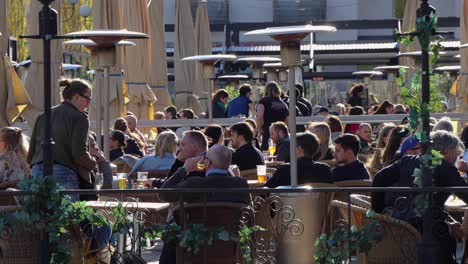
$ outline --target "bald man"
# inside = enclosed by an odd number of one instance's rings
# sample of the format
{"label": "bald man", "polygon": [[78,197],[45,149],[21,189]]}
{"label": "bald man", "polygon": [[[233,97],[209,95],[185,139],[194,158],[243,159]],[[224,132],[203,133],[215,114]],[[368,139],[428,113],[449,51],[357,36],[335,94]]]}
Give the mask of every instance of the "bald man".
{"label": "bald man", "polygon": [[[214,188],[218,189],[227,188],[248,188],[247,180],[239,177],[231,176],[227,169],[231,163],[232,153],[230,149],[222,145],[217,144],[210,148],[205,156],[190,158],[185,161],[184,166],[180,168],[165,182],[161,188]],[[233,202],[248,203],[249,198],[247,193],[240,194],[232,193],[209,193],[207,196],[207,201],[214,201]],[[174,193],[161,193],[159,196],[161,200],[169,202],[174,202],[178,201],[178,194]],[[198,170],[197,163],[204,162],[205,172],[205,177],[196,176],[186,177],[190,173]],[[198,193],[188,194],[184,194],[184,201],[202,201],[202,195]]]}
{"label": "bald man", "polygon": [[137,126],[138,120],[136,116],[130,114],[126,116],[125,119],[127,122],[129,130],[140,138],[142,142],[143,142],[145,146],[145,151],[147,147],[147,144],[144,136],[140,130],[138,130]]}

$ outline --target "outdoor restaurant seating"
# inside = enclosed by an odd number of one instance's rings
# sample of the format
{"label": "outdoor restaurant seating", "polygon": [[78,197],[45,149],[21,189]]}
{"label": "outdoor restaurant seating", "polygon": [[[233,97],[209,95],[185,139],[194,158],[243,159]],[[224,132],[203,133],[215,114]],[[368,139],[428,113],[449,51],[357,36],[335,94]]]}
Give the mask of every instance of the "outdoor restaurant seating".
{"label": "outdoor restaurant seating", "polygon": [[[240,225],[241,211],[247,205],[240,203],[218,202],[208,202],[206,203],[191,203],[184,205],[184,217],[183,222],[180,216],[180,207],[175,207],[173,214],[176,222],[180,225],[197,224],[204,223],[209,228],[225,228],[230,234],[237,234],[237,231]],[[204,248],[198,255],[192,255],[188,253],[184,253],[184,263],[205,263],[209,264],[222,263],[231,264],[238,263],[242,263],[242,256],[239,243],[231,241],[217,241],[213,245],[207,246],[204,253]],[[181,248],[179,246],[176,251],[180,252]],[[206,258],[206,262],[204,262],[204,258]]]}
{"label": "outdoor restaurant seating", "polygon": [[417,243],[421,238],[421,234],[411,225],[403,221],[381,214],[376,214],[370,219],[366,217],[366,213],[367,209],[354,205],[349,205],[346,203],[335,200],[331,202],[332,207],[339,209],[344,220],[348,219],[348,206],[350,206],[351,212],[351,224],[359,228],[361,228],[372,220],[376,220],[381,226],[380,230],[384,232],[383,240],[378,243],[373,245],[368,253],[364,254],[358,254],[358,263],[370,264],[395,263],[403,263],[405,264],[416,263],[417,259],[416,250]]}

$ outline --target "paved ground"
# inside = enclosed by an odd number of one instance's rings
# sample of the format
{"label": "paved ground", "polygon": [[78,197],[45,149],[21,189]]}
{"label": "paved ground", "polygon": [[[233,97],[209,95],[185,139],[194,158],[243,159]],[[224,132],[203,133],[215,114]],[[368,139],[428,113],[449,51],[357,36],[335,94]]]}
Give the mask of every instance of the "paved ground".
{"label": "paved ground", "polygon": [[160,241],[158,241],[155,246],[149,248],[145,248],[142,253],[142,256],[145,261],[147,261],[148,264],[158,264],[159,262],[159,257],[161,253],[163,243]]}

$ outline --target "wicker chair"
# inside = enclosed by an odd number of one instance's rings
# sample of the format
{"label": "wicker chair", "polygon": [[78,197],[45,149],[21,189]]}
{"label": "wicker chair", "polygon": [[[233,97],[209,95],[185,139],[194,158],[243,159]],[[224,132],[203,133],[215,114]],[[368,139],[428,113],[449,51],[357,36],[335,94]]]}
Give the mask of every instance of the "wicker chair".
{"label": "wicker chair", "polygon": [[[421,238],[421,235],[414,227],[407,223],[385,215],[379,214],[375,214],[371,219],[378,221],[382,227],[384,234],[383,240],[376,244],[374,244],[368,253],[362,253],[358,254],[358,263],[369,264],[388,264],[399,263],[408,264],[417,263],[417,251],[416,247],[418,242]],[[351,223],[357,227],[360,228],[370,222],[370,219],[366,217],[366,213],[367,209],[354,205],[350,205],[351,213]],[[332,202],[332,206],[340,211],[344,219],[348,219],[348,204],[335,200]]]}
{"label": "wicker chair", "polygon": [[[222,227],[231,233],[236,233],[240,223],[241,213],[241,209],[247,206],[245,204],[224,202],[209,202],[205,203],[192,203],[184,206],[185,217],[184,221],[181,221],[178,206],[174,211],[174,216],[176,221],[179,225],[184,224],[204,223],[209,228],[217,228]],[[208,246],[197,255],[192,255],[188,253],[185,253],[184,262],[188,264],[195,263],[205,263],[210,264],[225,263],[227,264],[242,263],[242,256],[238,242],[228,241],[216,241],[213,245]],[[177,246],[177,252],[179,253],[182,249]],[[204,262],[204,256],[206,256],[206,262]]]}
{"label": "wicker chair", "polygon": [[[348,180],[346,181],[339,181],[334,183],[336,186],[341,187],[371,187],[372,185],[372,181],[368,180]],[[334,199],[347,202],[347,193],[341,193],[343,192],[339,193],[335,193],[335,197]],[[359,193],[361,194],[369,196],[369,193]]]}
{"label": "wicker chair", "polygon": [[351,203],[360,207],[367,209],[371,209],[371,200],[370,196],[363,195],[357,194],[351,194]]}

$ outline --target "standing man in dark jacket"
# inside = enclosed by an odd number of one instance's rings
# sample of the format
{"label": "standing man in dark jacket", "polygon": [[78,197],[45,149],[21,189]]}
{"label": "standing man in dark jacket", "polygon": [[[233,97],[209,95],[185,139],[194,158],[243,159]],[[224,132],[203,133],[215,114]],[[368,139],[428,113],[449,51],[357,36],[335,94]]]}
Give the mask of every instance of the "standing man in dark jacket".
{"label": "standing man in dark jacket", "polygon": [[306,105],[307,108],[309,113],[311,113],[308,115],[312,115],[313,113],[313,109],[312,105],[310,101],[304,97],[304,88],[302,84],[298,83],[295,86],[299,93],[298,96],[298,102],[300,102],[305,105]]}
{"label": "standing man in dark jacket", "polygon": [[335,148],[334,157],[336,161],[337,166],[333,168],[332,173],[334,182],[340,181],[351,180],[370,180],[370,175],[366,167],[361,161],[357,159],[360,147],[360,143],[359,139],[356,135],[348,134],[344,134],[336,139],[334,142],[335,144]]}
{"label": "standing man in dark jacket", "polygon": [[250,125],[246,123],[238,123],[231,126],[230,131],[231,134],[230,139],[233,147],[236,151],[232,154],[232,164],[236,164],[239,168],[240,171],[255,169],[257,165],[261,165],[265,164],[263,155],[260,150],[253,146],[252,142],[253,136],[253,131]]}
{"label": "standing man in dark jacket", "polygon": [[251,84],[242,84],[239,89],[239,96],[230,101],[228,105],[227,112],[227,118],[236,117],[240,115],[244,115],[245,117],[249,117],[249,111],[251,108],[252,100],[251,102],[250,97],[252,93],[252,89],[250,85]]}
{"label": "standing man in dark jacket", "polygon": [[[297,168],[297,176],[298,184],[302,185],[316,182],[325,183],[333,183],[333,180],[330,168],[327,164],[316,162],[312,158],[319,146],[319,142],[316,136],[309,132],[297,134],[297,142],[296,155],[298,159]],[[269,179],[265,185],[266,187],[273,188],[280,186],[288,186],[291,184],[290,179],[290,164],[288,163],[280,166],[273,176]]]}

